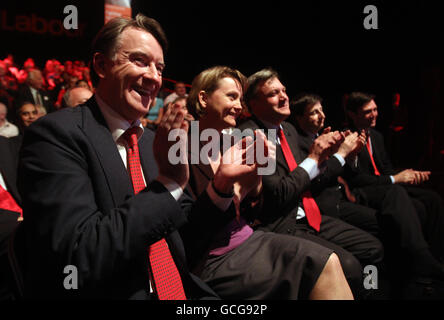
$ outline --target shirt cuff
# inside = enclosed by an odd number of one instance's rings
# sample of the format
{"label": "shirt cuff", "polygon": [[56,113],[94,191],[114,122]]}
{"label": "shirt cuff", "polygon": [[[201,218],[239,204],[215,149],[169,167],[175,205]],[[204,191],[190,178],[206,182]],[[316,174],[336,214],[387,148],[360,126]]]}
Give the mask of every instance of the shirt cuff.
{"label": "shirt cuff", "polygon": [[395,179],[391,174],[390,177],[392,184],[395,184]]}
{"label": "shirt cuff", "polygon": [[216,206],[222,211],[226,211],[229,207],[233,199],[234,198],[224,198],[219,196],[214,189],[212,183],[209,183],[207,188],[206,190],[208,194],[209,197]]}
{"label": "shirt cuff", "polygon": [[176,201],[178,201],[181,196],[182,196],[183,192],[182,188],[178,185],[178,183],[164,176],[160,175],[159,175],[156,180],[159,182],[169,191]]}
{"label": "shirt cuff", "polygon": [[314,160],[310,158],[306,158],[299,166],[303,168],[308,174],[310,178],[310,180],[312,180],[317,176],[319,175],[320,171],[319,166],[318,168],[318,163]]}
{"label": "shirt cuff", "polygon": [[340,155],[337,153],[336,153],[332,156],[335,157],[336,157],[340,163],[342,167],[343,166],[344,166],[346,162],[344,158]]}

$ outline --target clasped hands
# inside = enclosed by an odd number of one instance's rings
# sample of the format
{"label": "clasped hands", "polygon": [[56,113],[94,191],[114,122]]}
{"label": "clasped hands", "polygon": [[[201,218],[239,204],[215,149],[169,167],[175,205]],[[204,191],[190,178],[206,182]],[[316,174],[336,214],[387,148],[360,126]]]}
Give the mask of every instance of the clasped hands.
{"label": "clasped hands", "polygon": [[331,127],[326,127],[323,131],[321,135],[317,137],[310,148],[308,157],[316,161],[319,165],[326,160],[333,154],[337,153],[343,157],[344,159],[353,157],[360,152],[365,144],[366,139],[366,135],[364,131],[351,133],[350,129],[342,132],[338,131],[331,131]]}
{"label": "clasped hands", "polygon": [[[261,131],[255,131],[255,139],[249,136],[238,141],[227,150],[221,158],[221,162],[214,176],[214,181],[213,185],[220,193],[232,193],[234,184],[237,185],[236,189],[237,195],[240,201],[248,195],[253,197],[258,195],[261,191],[262,187],[262,179],[257,173],[257,169],[265,164],[258,163],[255,151],[259,144],[263,144],[263,149],[266,157],[268,155],[269,145],[265,134]],[[188,140],[187,134],[189,127],[189,123],[186,119],[187,111],[179,106],[170,106],[165,112],[157,128],[153,146],[154,157],[159,169],[159,175],[163,176],[174,181],[184,190],[189,180],[189,165],[186,153],[179,163],[173,164],[169,161],[168,156],[170,148],[177,143],[183,144],[183,150],[187,150]],[[180,133],[178,137],[179,141],[169,141],[168,137],[170,132],[175,129],[181,129]]]}

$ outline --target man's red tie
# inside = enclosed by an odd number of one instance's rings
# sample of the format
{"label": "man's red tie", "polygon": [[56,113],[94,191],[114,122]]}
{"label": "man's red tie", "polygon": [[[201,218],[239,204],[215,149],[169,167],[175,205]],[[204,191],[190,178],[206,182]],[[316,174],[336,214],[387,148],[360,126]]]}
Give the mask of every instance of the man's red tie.
{"label": "man's red tie", "polygon": [[[185,300],[186,298],[181,278],[173,259],[165,239],[161,239],[149,247],[149,258],[154,286],[159,300]],[[128,144],[127,155],[127,165],[133,185],[135,195],[146,187],[142,174],[137,137],[137,127],[132,127],[123,134]]]}
{"label": "man's red tie", "polygon": [[[308,190],[302,194],[302,201],[306,215],[309,225],[313,227],[316,231],[320,232],[321,214],[319,208],[316,203],[312,196],[310,191]],[[282,129],[278,129],[278,136],[280,140],[280,144],[285,158],[290,171],[291,173],[297,166],[297,164],[292,153],[284,134]]]}
{"label": "man's red tie", "polygon": [[22,209],[16,202],[9,192],[6,190],[0,185],[0,209],[3,209],[19,213],[22,218],[23,212],[22,214]]}
{"label": "man's red tie", "polygon": [[374,174],[378,176],[380,176],[380,173],[376,166],[373,156],[372,151],[370,145],[370,136],[368,134],[367,138],[367,141],[366,146],[372,163],[374,170]]}

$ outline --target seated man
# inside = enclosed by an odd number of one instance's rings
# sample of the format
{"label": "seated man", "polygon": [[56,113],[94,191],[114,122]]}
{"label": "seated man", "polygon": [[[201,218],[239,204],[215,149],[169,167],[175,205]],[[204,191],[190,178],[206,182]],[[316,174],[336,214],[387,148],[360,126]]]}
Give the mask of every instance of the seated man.
{"label": "seated man", "polygon": [[[379,230],[378,223],[376,218],[377,210],[366,206],[361,197],[358,197],[351,192],[346,181],[343,176],[347,177],[350,172],[343,170],[350,167],[346,166],[338,175],[330,176],[329,179],[316,179],[310,189],[321,211],[326,215],[338,218],[376,236],[379,236]],[[290,102],[291,114],[288,121],[295,126],[298,134],[298,143],[300,150],[304,156],[308,155],[311,145],[324,127],[324,123],[326,118],[321,97],[311,94],[302,94]],[[344,141],[339,150],[348,163],[353,162],[360,148],[352,152],[348,144]],[[355,137],[359,137],[361,144],[361,149],[365,142],[365,133],[359,134],[355,133]],[[334,159],[332,158],[325,162],[324,166],[328,171],[329,166],[334,165]]]}
{"label": "seated man", "polygon": [[17,137],[7,138],[0,136],[0,270],[3,270],[0,273],[0,299],[12,299],[11,283],[14,276],[5,270],[9,270],[9,263],[7,255],[7,251],[11,235],[19,223],[22,219],[21,198],[18,192],[16,184],[17,178],[17,167],[19,142]]}
{"label": "seated man", "polygon": [[[416,186],[428,180],[431,173],[427,171],[420,171],[407,169],[397,173],[393,169],[388,155],[385,149],[383,136],[375,130],[378,113],[374,96],[359,92],[354,92],[349,95],[346,106],[346,111],[353,130],[365,130],[367,137],[366,147],[358,154],[357,164],[354,168],[355,174],[348,179],[350,186],[363,197],[369,206],[377,208],[381,203],[382,199],[387,198],[387,192],[395,193],[398,201],[392,212],[388,221],[398,234],[396,238],[402,240],[401,246],[403,253],[408,252],[406,259],[413,262],[409,264],[416,274],[444,280],[444,267],[439,260],[443,261],[444,253],[444,241],[442,235],[444,228],[444,212],[442,198],[434,191]],[[393,238],[392,232],[389,238]]]}
{"label": "seated man", "polygon": [[77,105],[85,103],[93,94],[93,93],[90,89],[82,87],[73,87],[75,88],[71,88],[66,91],[63,97],[62,104],[61,108],[72,107],[70,108],[78,106]]}
{"label": "seated man", "polygon": [[[253,160],[245,163],[240,160],[252,148],[241,148],[241,144],[248,141],[239,139],[234,145],[227,146],[226,139],[234,137],[224,131],[233,129],[242,108],[242,100],[246,79],[239,71],[223,66],[216,66],[203,71],[193,81],[193,85],[188,98],[188,108],[198,121],[192,124],[198,126],[198,130],[192,130],[189,146],[190,178],[187,190],[196,199],[212,194],[218,198],[218,205],[224,212],[210,211],[206,208],[202,208],[202,214],[196,219],[190,218],[184,229],[192,229],[184,232],[184,240],[189,260],[199,270],[199,274],[222,298],[233,299],[352,299],[353,295],[348,284],[337,256],[332,250],[307,240],[292,236],[251,229],[250,220],[256,211],[261,210],[262,178],[258,162]],[[205,140],[206,133],[211,133],[211,139]],[[266,139],[258,143],[268,146]],[[210,152],[204,152],[214,146]],[[220,144],[224,145],[222,151]]]}
{"label": "seated man", "polygon": [[[93,43],[92,62],[97,90],[95,95],[84,104],[74,108],[67,108],[41,118],[25,132],[19,168],[19,189],[23,198],[24,220],[20,228],[24,251],[23,273],[26,298],[168,299],[190,299],[217,298],[216,294],[203,282],[188,271],[182,240],[176,230],[187,221],[181,207],[183,191],[188,181],[189,171],[187,165],[171,165],[168,160],[168,133],[175,128],[187,128],[188,124],[183,121],[186,111],[176,108],[166,113],[156,134],[142,128],[139,119],[145,114],[161,86],[167,40],[161,27],[156,20],[138,14],[135,19],[117,18],[110,21],[100,30]],[[76,290],[70,290],[72,283],[67,283],[65,269],[68,265],[75,279]],[[204,205],[217,210],[210,200]]]}
{"label": "seated man", "polygon": [[[298,149],[297,133],[292,125],[284,121],[290,115],[289,100],[284,86],[280,81],[277,73],[270,69],[264,69],[249,77],[245,100],[253,117],[240,125],[239,128],[263,129],[267,132],[277,130],[276,145],[276,171],[270,175],[263,176],[264,200],[264,209],[258,219],[261,223],[261,229],[275,232],[300,236],[334,249],[339,256],[346,276],[353,278],[352,274],[362,275],[360,263],[351,262],[351,267],[346,265],[357,258],[363,265],[372,264],[377,264],[382,260],[383,252],[381,243],[371,235],[338,219],[326,216],[321,216],[319,209],[311,195],[306,192],[310,189],[311,182],[319,173],[319,167],[339,146],[344,139],[337,131],[322,135],[316,139],[311,148],[308,156],[304,159]],[[335,171],[343,169],[339,155],[335,155]],[[362,277],[359,281],[352,281],[352,289],[358,290],[362,289]],[[333,170],[328,174],[334,174]]]}

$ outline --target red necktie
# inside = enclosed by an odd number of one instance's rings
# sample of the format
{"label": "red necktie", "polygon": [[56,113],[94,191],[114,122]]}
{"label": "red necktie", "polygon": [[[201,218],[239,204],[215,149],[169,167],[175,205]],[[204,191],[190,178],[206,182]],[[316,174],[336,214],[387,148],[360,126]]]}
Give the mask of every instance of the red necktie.
{"label": "red necktie", "polygon": [[[180,275],[172,257],[165,239],[161,239],[149,247],[149,257],[151,269],[155,290],[158,296],[159,300],[185,300],[186,298]],[[128,143],[127,156],[128,163],[127,164],[133,185],[135,195],[145,188],[145,184],[142,173],[140,161],[137,137],[137,127],[132,127],[126,131],[124,135]]]}
{"label": "red necktie", "polygon": [[374,174],[378,176],[380,176],[380,173],[377,168],[374,160],[370,146],[370,136],[368,136],[366,146],[372,163],[374,170]]}
{"label": "red necktie", "polygon": [[23,215],[21,207],[16,203],[16,202],[9,192],[6,190],[0,185],[0,208],[3,209],[19,213],[20,213],[21,218]]}
{"label": "red necktie", "polygon": [[[318,233],[320,229],[321,218],[321,214],[319,209],[309,190],[302,193],[302,201],[305,211],[306,215],[309,225],[313,227]],[[282,129],[278,129],[278,134],[282,150],[288,166],[291,173],[297,166],[296,160],[294,158],[290,148],[284,134]]]}

